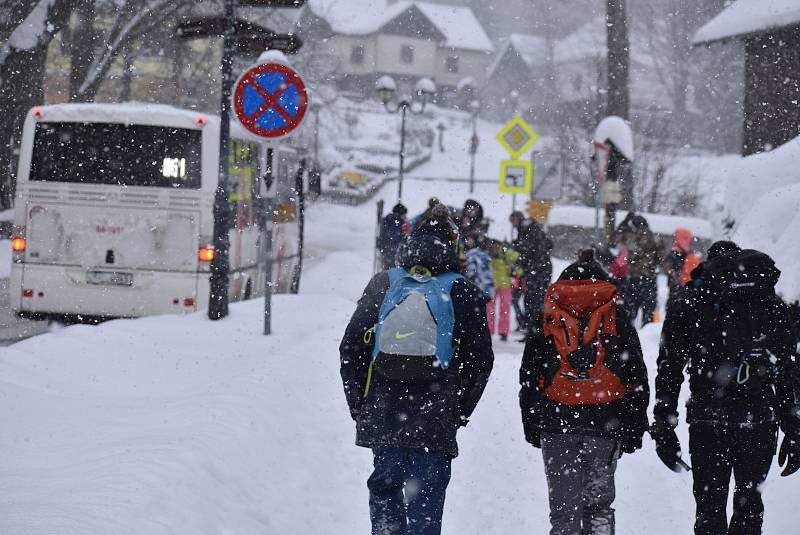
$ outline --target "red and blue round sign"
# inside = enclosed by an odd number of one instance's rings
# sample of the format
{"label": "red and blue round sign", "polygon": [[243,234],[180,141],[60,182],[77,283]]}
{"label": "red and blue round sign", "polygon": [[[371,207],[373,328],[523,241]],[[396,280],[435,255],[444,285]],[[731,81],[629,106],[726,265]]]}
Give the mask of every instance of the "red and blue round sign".
{"label": "red and blue round sign", "polygon": [[285,136],[294,131],[302,122],[308,109],[308,97],[305,84],[299,74],[288,66],[277,63],[268,63],[255,66],[246,71],[236,83],[233,95],[233,106],[234,112],[244,127],[251,132],[259,136],[273,139]]}

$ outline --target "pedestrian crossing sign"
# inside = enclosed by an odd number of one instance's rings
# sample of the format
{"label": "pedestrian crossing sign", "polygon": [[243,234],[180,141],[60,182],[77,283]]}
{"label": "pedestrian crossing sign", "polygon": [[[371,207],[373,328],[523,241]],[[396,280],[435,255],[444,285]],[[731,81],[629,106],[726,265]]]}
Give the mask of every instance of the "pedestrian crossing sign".
{"label": "pedestrian crossing sign", "polygon": [[503,147],[509,153],[512,158],[516,159],[526,151],[533,147],[539,139],[538,135],[533,129],[521,116],[517,115],[510,120],[497,135],[496,138]]}
{"label": "pedestrian crossing sign", "polygon": [[502,160],[501,165],[499,183],[499,191],[505,193],[510,193],[529,194],[532,188],[533,170],[533,166],[531,160]]}

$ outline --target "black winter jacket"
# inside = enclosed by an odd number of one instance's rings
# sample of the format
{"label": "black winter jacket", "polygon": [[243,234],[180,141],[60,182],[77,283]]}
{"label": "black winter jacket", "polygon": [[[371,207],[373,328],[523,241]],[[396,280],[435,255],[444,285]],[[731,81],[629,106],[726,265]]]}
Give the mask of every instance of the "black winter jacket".
{"label": "black winter jacket", "polygon": [[[365,333],[377,323],[379,310],[389,285],[388,273],[382,272],[372,278],[359,301],[340,346],[341,372],[345,394],[351,413],[357,425],[356,444],[365,447],[407,447],[443,452],[455,457],[458,452],[456,438],[457,429],[467,421],[481,397],[493,366],[493,354],[486,321],[483,293],[466,279],[459,279],[454,284],[451,293],[455,315],[454,338],[456,349],[454,357],[441,380],[431,383],[406,383],[393,381],[373,372],[366,397],[367,377],[372,358],[373,342],[365,342]],[[400,267],[408,269],[415,265],[426,266],[434,275],[458,270],[458,259],[453,250],[428,233],[416,233],[403,240],[397,258]]]}
{"label": "black winter jacket", "polygon": [[394,213],[390,213],[382,219],[381,230],[378,241],[378,248],[385,265],[393,265],[397,249],[402,241],[404,236],[403,231],[403,220]]}
{"label": "black winter jacket", "polygon": [[621,441],[625,450],[629,452],[641,446],[642,437],[648,426],[647,411],[649,400],[649,388],[646,369],[637,332],[630,324],[623,307],[617,306],[617,335],[604,337],[603,342],[607,352],[605,363],[631,390],[624,398],[604,404],[567,406],[551,400],[545,395],[545,389],[549,386],[560,367],[560,359],[552,338],[542,333],[543,318],[541,314],[533,321],[536,327],[528,337],[523,355],[519,379],[521,387],[519,400],[526,440],[539,448],[540,431],[560,433],[580,433],[616,439]]}
{"label": "black winter jacket", "polygon": [[[794,336],[785,303],[773,292],[754,299],[720,305],[719,296],[709,291],[704,281],[703,264],[692,273],[693,280],[676,295],[668,309],[662,331],[656,381],[656,402],[654,413],[656,420],[672,427],[678,422],[677,402],[684,377],[684,369],[688,366],[690,397],[687,403],[687,422],[704,423],[738,425],[779,421],[785,432],[800,433],[800,381],[794,346]],[[741,390],[744,394],[731,395],[736,388],[739,361],[725,345],[737,335],[738,329],[726,327],[734,320],[755,321],[759,330],[761,342],[768,358],[773,361],[772,378],[754,390]]]}
{"label": "black winter jacket", "polygon": [[543,280],[545,284],[549,284],[552,276],[552,263],[551,259],[552,243],[539,224],[534,221],[527,221],[518,227],[518,237],[511,246],[520,253],[519,263],[525,274],[529,279],[529,285],[535,280]]}

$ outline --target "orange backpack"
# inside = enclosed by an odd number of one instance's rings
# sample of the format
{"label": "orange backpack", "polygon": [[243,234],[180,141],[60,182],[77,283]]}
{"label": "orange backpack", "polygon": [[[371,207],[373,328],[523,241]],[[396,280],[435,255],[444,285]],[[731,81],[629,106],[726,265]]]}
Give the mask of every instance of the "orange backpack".
{"label": "orange backpack", "polygon": [[[540,377],[540,384],[545,390],[546,397],[555,402],[569,406],[602,404],[621,399],[631,389],[605,363],[607,353],[602,341],[603,335],[616,336],[616,287],[604,281],[578,280],[574,281],[560,281],[550,286],[545,301],[544,336],[551,336],[559,356],[560,365],[549,386],[544,388],[544,377]],[[569,357],[577,352],[594,357],[594,362],[585,370],[576,369]],[[586,325],[581,336],[580,330],[581,323]]]}

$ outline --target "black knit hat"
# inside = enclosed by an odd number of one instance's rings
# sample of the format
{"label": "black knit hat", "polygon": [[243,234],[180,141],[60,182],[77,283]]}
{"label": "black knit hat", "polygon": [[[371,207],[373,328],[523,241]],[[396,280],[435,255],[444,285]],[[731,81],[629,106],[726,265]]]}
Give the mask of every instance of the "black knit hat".
{"label": "black knit hat", "polygon": [[579,252],[578,257],[578,261],[567,267],[559,276],[559,280],[597,280],[608,281],[608,276],[601,266],[594,258],[594,251],[591,249],[584,249]]}
{"label": "black knit hat", "polygon": [[414,234],[421,233],[427,233],[435,236],[447,244],[454,245],[458,238],[458,230],[456,226],[450,218],[448,209],[444,204],[439,204],[430,209],[430,215],[423,220],[416,228],[413,232]]}
{"label": "black knit hat", "polygon": [[707,252],[707,260],[710,260],[723,254],[738,252],[742,250],[734,241],[721,240],[717,241],[710,246]]}

